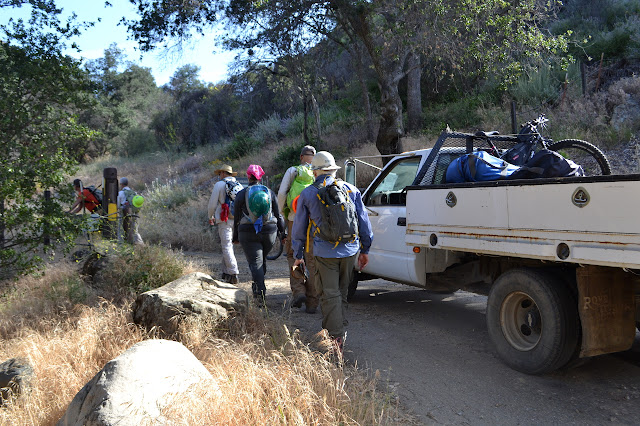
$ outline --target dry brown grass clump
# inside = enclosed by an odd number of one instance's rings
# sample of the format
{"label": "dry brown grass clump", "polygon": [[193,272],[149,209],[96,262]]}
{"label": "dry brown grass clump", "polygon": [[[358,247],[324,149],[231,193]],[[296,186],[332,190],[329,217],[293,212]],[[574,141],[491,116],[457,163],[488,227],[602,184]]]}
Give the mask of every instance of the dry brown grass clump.
{"label": "dry brown grass clump", "polygon": [[[195,425],[224,424],[238,425],[253,424],[396,424],[396,404],[376,391],[375,382],[354,369],[345,368],[330,357],[317,352],[294,336],[276,319],[265,320],[259,312],[251,311],[246,317],[219,324],[195,320],[184,321],[176,338],[192,351],[209,370],[219,386],[219,390],[201,387],[190,393],[188,399],[176,400],[165,414],[172,423]],[[0,410],[0,425],[27,424],[41,425],[54,424],[61,417],[72,398],[105,364],[138,342],[152,336],[131,323],[130,311],[103,300],[96,307],[76,306],[67,318],[58,320],[51,318],[36,329],[23,325],[22,332],[8,338],[4,334],[0,340],[0,359],[19,357],[26,358],[34,368],[35,374],[28,391]]]}
{"label": "dry brown grass clump", "polygon": [[[27,276],[1,289],[0,296],[0,362],[14,358],[26,359],[33,368],[34,376],[23,394],[7,403],[0,411],[0,425],[53,425],[60,419],[76,393],[106,364],[136,343],[156,336],[133,324],[130,306],[137,287],[155,286],[148,278],[159,284],[201,268],[179,255],[161,247],[136,247],[112,255],[109,265],[110,275],[103,275],[89,286],[78,273],[78,265],[69,262],[52,265],[41,276]],[[173,424],[205,425],[214,424],[397,424],[396,401],[376,390],[376,381],[356,369],[344,366],[326,349],[326,337],[318,335],[312,343],[304,343],[297,332],[289,333],[284,318],[253,309],[222,322],[213,322],[192,317],[183,319],[172,339],[182,342],[211,372],[220,390],[202,387],[191,392],[186,400],[177,401],[166,414]]]}
{"label": "dry brown grass clump", "polygon": [[[124,309],[104,301],[95,307],[77,306],[66,317],[45,319],[36,325],[32,320],[18,327],[20,331],[12,336],[0,335],[0,360],[18,357],[28,360],[34,370],[34,376],[26,391],[0,411],[0,425],[52,425],[63,415],[68,404],[78,391],[109,361],[131,346],[148,337],[144,331],[131,324]],[[3,313],[3,322],[9,321]]]}

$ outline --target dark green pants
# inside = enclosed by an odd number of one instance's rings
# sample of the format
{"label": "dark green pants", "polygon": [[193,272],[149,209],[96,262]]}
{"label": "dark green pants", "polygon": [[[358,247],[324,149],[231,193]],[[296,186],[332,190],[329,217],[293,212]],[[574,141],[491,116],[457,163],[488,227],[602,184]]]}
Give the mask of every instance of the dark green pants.
{"label": "dark green pants", "polygon": [[327,330],[331,337],[344,337],[344,329],[347,324],[346,315],[348,304],[347,300],[348,288],[354,273],[354,267],[355,255],[344,258],[329,258],[315,257],[315,262],[316,270],[315,281],[323,316],[322,327]]}

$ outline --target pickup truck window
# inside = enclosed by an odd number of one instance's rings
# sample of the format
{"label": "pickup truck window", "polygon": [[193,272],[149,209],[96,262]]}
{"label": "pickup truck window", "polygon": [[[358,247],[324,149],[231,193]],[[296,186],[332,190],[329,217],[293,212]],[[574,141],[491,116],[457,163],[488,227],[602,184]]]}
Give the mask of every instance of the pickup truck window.
{"label": "pickup truck window", "polygon": [[407,202],[403,192],[405,187],[411,185],[416,175],[418,167],[422,158],[418,156],[400,160],[390,168],[386,172],[378,181],[377,184],[365,201],[366,205],[403,205]]}

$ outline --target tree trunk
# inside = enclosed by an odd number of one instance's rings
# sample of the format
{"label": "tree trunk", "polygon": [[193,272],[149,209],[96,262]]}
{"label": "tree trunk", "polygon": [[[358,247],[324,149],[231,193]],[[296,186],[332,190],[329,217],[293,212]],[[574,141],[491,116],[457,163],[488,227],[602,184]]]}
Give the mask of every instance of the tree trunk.
{"label": "tree trunk", "polygon": [[361,89],[361,93],[366,119],[367,142],[370,143],[374,141],[375,136],[375,132],[370,100],[370,98],[367,87],[362,55],[360,51],[360,47],[356,44],[352,50],[356,57],[356,70],[357,76]]}
{"label": "tree trunk", "polygon": [[308,128],[308,102],[307,95],[305,91],[302,91],[303,103],[303,112],[304,116],[303,125],[303,138],[306,145],[310,144],[309,143]]}
{"label": "tree trunk", "polygon": [[417,54],[410,54],[408,58],[407,93],[407,132],[409,133],[419,131],[422,127],[422,115],[421,92],[421,87],[420,83],[421,77],[421,69],[420,56]]}
{"label": "tree trunk", "polygon": [[402,152],[402,144],[400,139],[403,134],[402,109],[402,104],[398,89],[398,78],[388,77],[384,79],[379,79],[381,93],[380,108],[380,124],[376,142],[376,147],[382,155],[393,154]]}
{"label": "tree trunk", "polygon": [[311,98],[312,104],[315,120],[317,136],[318,143],[321,139],[321,129],[320,114],[318,105],[315,96],[311,93]]}

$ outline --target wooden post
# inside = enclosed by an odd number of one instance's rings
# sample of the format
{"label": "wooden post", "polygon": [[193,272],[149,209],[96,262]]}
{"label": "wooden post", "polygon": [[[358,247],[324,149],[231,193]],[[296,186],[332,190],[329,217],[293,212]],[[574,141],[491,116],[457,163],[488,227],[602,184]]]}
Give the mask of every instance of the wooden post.
{"label": "wooden post", "polygon": [[516,111],[516,105],[515,101],[511,101],[511,120],[512,132],[513,134],[517,134],[517,130]]}
{"label": "wooden post", "polygon": [[568,81],[568,74],[569,73],[565,74],[565,79],[563,85],[563,89],[562,96],[560,102],[560,106],[562,106],[566,97]]}
{"label": "wooden post", "polygon": [[586,67],[584,62],[581,62],[580,65],[581,78],[582,88],[582,92],[583,96],[586,96]]}
{"label": "wooden post", "polygon": [[5,225],[4,218],[4,199],[0,199],[0,249],[4,249],[4,241],[5,243],[4,236]]}
{"label": "wooden post", "polygon": [[[50,236],[46,230],[43,236],[43,244],[47,246],[51,245]],[[44,194],[45,202],[45,206],[46,206],[50,203],[51,197],[51,191],[49,190],[45,190]]]}
{"label": "wooden post", "polygon": [[598,91],[599,87],[602,70],[603,61],[604,55],[604,53],[602,53],[601,56],[601,58],[599,66],[598,74],[595,89],[595,91]]}
{"label": "wooden post", "polygon": [[118,223],[118,214],[117,203],[118,187],[117,168],[105,168],[103,171],[103,198],[102,207],[107,216],[106,221],[102,220],[102,227],[103,237],[109,239],[114,239],[117,237]]}

